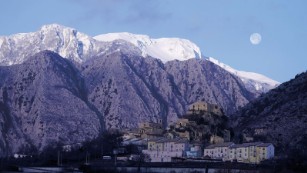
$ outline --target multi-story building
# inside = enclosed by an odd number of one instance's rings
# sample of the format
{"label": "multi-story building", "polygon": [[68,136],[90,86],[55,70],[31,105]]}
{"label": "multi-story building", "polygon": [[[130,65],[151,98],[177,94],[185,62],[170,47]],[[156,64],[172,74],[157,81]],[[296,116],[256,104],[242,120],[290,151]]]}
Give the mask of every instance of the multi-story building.
{"label": "multi-story building", "polygon": [[148,149],[143,151],[144,154],[148,154],[150,159],[150,162],[171,162],[172,158],[177,157],[181,157],[185,156],[186,151],[188,150],[188,145],[189,147],[188,141],[184,139],[174,139],[160,138],[158,139],[153,139],[148,141]]}
{"label": "multi-story building", "polygon": [[213,159],[223,159],[223,160],[228,157],[228,151],[229,147],[233,146],[235,144],[231,142],[226,142],[228,143],[223,143],[211,145],[205,148],[204,151],[204,155],[205,157],[209,157]]}
{"label": "multi-story building", "polygon": [[234,145],[229,148],[228,158],[226,158],[226,160],[233,161],[235,161],[247,163],[255,163],[256,161],[257,152],[256,151],[256,146],[261,144],[261,142],[256,142],[252,143],[248,143],[238,144]]}
{"label": "multi-story building", "polygon": [[265,143],[258,145],[256,148],[257,156],[257,160],[256,158],[257,163],[261,162],[261,161],[273,158],[275,154],[274,147],[271,143]]}
{"label": "multi-story building", "polygon": [[267,143],[255,142],[253,143],[246,143],[240,144],[226,143],[211,145],[205,148],[204,151],[204,156],[207,156],[214,159],[222,159],[225,161],[234,161],[248,163],[259,163],[264,160],[273,158],[274,156],[274,147],[271,143]]}

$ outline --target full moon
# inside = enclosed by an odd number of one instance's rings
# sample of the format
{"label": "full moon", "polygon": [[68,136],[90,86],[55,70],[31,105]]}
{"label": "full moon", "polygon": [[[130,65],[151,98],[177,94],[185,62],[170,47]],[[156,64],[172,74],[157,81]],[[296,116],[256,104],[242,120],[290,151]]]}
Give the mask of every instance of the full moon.
{"label": "full moon", "polygon": [[261,41],[261,35],[258,33],[254,33],[252,34],[251,34],[250,38],[250,42],[255,45],[259,44]]}

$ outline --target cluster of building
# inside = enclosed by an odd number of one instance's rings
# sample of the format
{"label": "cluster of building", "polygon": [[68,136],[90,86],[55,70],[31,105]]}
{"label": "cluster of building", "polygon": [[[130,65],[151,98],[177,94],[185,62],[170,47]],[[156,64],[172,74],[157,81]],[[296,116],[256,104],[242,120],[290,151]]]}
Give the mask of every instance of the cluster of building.
{"label": "cluster of building", "polygon": [[191,158],[220,160],[221,161],[241,162],[246,163],[253,163],[257,164],[264,160],[271,159],[274,157],[274,146],[270,143],[265,143],[257,142],[251,143],[235,144],[231,142],[222,143],[218,144],[214,144],[206,147],[202,152],[201,144],[190,144],[187,140],[183,139],[173,139],[162,138],[158,139],[149,140],[148,143],[147,149],[142,151],[143,153],[148,155],[150,162],[171,162],[179,158],[186,159]]}
{"label": "cluster of building", "polygon": [[[154,122],[146,122],[140,123],[138,129],[130,130],[125,131],[124,140],[123,145],[133,144],[141,147],[142,153],[147,155],[148,157],[147,161],[154,162],[171,162],[177,160],[190,158],[205,159],[211,159],[225,161],[234,161],[248,163],[259,163],[264,160],[270,159],[274,157],[274,146],[270,143],[264,143],[260,142],[237,144],[230,142],[230,132],[226,129],[220,132],[220,136],[210,133],[210,128],[212,124],[217,122],[215,121],[224,115],[222,109],[215,105],[202,102],[197,102],[189,106],[187,115],[197,117],[197,115],[202,115],[202,112],[207,112],[205,119],[212,120],[203,125],[198,125],[196,118],[181,118],[171,126],[173,130],[165,130],[163,127],[162,119],[158,119]],[[204,136],[210,134],[210,140],[207,142],[213,144],[204,148],[201,142]]]}
{"label": "cluster of building", "polygon": [[273,144],[269,143],[256,142],[252,143],[235,144],[231,142],[227,142],[227,143],[216,144],[212,145],[209,146],[204,149],[204,157],[208,157],[212,159],[220,159],[224,161],[234,161],[248,163],[259,163],[264,160],[271,159],[274,157],[274,148]]}

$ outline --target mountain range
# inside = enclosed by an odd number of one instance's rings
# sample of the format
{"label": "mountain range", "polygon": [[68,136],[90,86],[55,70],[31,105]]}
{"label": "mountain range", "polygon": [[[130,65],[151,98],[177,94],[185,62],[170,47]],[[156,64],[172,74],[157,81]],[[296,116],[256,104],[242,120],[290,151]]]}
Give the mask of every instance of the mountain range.
{"label": "mountain range", "polygon": [[[198,59],[207,59],[235,75],[239,77],[250,91],[260,93],[265,92],[279,85],[280,83],[262,75],[255,73],[240,71],[234,69],[229,66],[217,61],[216,59],[203,56],[198,46],[189,40],[177,38],[165,38],[153,39],[146,35],[140,35],[128,33],[114,33],[104,34],[92,37],[80,32],[75,29],[56,24],[52,24],[42,26],[39,31],[30,33],[21,33],[9,36],[0,36],[0,65],[8,65],[19,64],[26,60],[30,56],[44,50],[50,50],[55,52],[64,57],[79,63],[82,63],[93,57],[105,54],[113,44],[121,44],[113,41],[121,40],[131,44],[135,47],[129,46],[134,51],[138,51],[144,57],[150,56],[159,59],[164,63],[174,60],[182,61],[195,58]],[[112,51],[119,51],[115,49]]]}
{"label": "mountain range", "polygon": [[[55,143],[70,144],[80,143],[94,138],[107,129],[119,128],[121,129],[137,127],[138,123],[146,121],[155,121],[162,118],[164,127],[176,120],[184,114],[191,103],[198,101],[203,101],[219,105],[227,115],[232,114],[255,98],[261,93],[279,84],[269,79],[261,81],[242,75],[222,66],[211,59],[205,59],[196,45],[190,41],[176,38],[152,39],[147,36],[124,33],[110,34],[91,37],[70,28],[55,24],[43,26],[38,32],[17,34],[0,38],[0,132],[0,155],[8,155],[21,151],[25,148],[34,147],[40,150]],[[254,82],[247,82],[254,87],[247,87],[246,78]]]}

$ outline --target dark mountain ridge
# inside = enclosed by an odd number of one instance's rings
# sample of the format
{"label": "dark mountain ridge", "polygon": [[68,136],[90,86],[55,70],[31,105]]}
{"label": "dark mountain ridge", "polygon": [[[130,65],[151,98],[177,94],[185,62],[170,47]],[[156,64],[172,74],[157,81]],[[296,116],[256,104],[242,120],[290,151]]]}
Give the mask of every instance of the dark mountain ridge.
{"label": "dark mountain ridge", "polygon": [[[248,104],[233,116],[232,122],[238,134],[243,134],[246,136],[254,137],[255,140],[261,140],[273,143],[277,150],[277,155],[298,155],[303,154],[306,159],[307,154],[305,150],[307,145],[307,72],[299,74],[293,79],[280,85],[280,86],[259,97]],[[294,150],[300,151],[295,153]]]}

